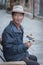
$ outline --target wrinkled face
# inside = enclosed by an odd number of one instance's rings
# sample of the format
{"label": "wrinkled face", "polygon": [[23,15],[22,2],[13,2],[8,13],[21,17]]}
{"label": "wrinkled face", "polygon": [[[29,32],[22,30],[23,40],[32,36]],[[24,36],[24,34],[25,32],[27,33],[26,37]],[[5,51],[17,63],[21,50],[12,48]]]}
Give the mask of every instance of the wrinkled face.
{"label": "wrinkled face", "polygon": [[20,13],[14,13],[12,16],[14,23],[15,23],[19,25],[20,25],[24,17],[24,14]]}

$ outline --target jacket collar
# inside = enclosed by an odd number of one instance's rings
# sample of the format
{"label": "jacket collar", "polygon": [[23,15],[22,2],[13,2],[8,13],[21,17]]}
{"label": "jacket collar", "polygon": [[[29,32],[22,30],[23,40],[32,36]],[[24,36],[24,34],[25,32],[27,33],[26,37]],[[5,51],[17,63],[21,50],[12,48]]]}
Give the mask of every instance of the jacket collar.
{"label": "jacket collar", "polygon": [[17,28],[15,24],[14,26],[14,23],[11,21],[10,23],[12,27],[13,31],[17,33],[18,31],[18,33],[22,33],[23,32],[23,28],[24,27],[20,26],[20,32]]}

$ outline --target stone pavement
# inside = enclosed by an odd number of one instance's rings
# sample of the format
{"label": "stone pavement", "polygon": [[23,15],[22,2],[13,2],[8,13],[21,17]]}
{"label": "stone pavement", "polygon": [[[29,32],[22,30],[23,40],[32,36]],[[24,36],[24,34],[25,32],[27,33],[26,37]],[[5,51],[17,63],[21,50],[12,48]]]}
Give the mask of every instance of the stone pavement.
{"label": "stone pavement", "polygon": [[[24,28],[24,42],[25,40],[25,36],[28,34],[33,34],[33,35],[35,39],[35,41],[32,46],[28,49],[29,53],[37,56],[38,60],[38,63],[39,61],[40,65],[43,65],[43,19],[30,19],[30,18],[25,16],[23,21],[22,24]],[[10,20],[12,20],[11,17],[11,15],[6,13],[6,11],[4,10],[0,10],[0,36],[1,36],[3,31],[5,27],[9,24]]]}

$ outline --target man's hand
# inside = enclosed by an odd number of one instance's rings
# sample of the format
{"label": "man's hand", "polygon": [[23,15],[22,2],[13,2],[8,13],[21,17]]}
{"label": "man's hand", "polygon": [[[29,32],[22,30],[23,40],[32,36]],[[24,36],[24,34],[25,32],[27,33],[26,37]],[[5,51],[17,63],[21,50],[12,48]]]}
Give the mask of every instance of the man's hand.
{"label": "man's hand", "polygon": [[31,42],[26,42],[26,44],[28,48],[32,45]]}

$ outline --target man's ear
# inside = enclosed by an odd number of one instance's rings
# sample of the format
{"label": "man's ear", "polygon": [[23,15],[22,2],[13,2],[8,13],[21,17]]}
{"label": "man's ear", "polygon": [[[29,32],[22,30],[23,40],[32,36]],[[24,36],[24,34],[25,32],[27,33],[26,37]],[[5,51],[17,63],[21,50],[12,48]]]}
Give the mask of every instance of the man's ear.
{"label": "man's ear", "polygon": [[24,15],[23,13],[23,17],[24,19]]}

